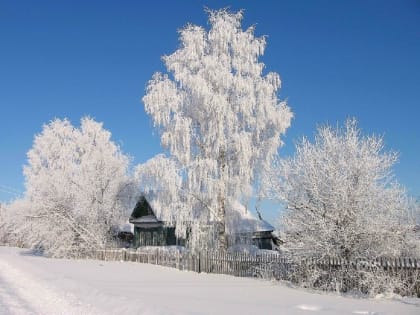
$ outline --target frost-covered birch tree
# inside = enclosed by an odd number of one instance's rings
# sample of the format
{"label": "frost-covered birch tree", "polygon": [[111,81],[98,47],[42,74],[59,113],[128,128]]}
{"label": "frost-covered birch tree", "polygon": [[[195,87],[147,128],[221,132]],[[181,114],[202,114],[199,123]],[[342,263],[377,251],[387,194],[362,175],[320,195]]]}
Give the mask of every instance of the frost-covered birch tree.
{"label": "frost-covered birch tree", "polygon": [[344,128],[335,129],[328,126],[318,128],[314,143],[305,138],[297,144],[295,157],[280,161],[277,171],[276,181],[272,192],[286,202],[286,209],[282,219],[282,227],[285,233],[286,246],[304,256],[317,257],[329,256],[344,258],[350,260],[361,258],[370,259],[382,256],[404,256],[420,254],[413,236],[414,221],[409,212],[410,202],[403,188],[395,181],[392,169],[397,160],[397,153],[384,151],[383,137],[373,136],[363,136],[354,119],[348,119]]}
{"label": "frost-covered birch tree", "polygon": [[28,153],[28,163],[25,167],[24,172],[26,179],[26,192],[25,197],[31,205],[31,211],[25,215],[28,217],[28,236],[30,245],[41,247],[53,256],[70,255],[103,246],[111,239],[112,227],[124,221],[128,215],[127,207],[130,203],[131,190],[135,186],[127,175],[129,160],[111,140],[111,133],[102,128],[102,124],[88,118],[82,118],[80,128],[73,127],[68,120],[57,119],[44,126],[41,134],[36,135],[32,149]]}
{"label": "frost-covered birch tree", "polygon": [[258,59],[263,55],[266,44],[265,37],[255,37],[253,26],[243,31],[241,26],[242,12],[232,13],[225,10],[209,11],[210,30],[190,24],[180,30],[180,48],[170,55],[162,57],[168,73],[155,73],[148,84],[146,94],[143,98],[146,111],[150,114],[155,126],[161,131],[161,143],[180,166],[185,196],[184,203],[178,214],[183,218],[189,218],[189,222],[207,223],[211,221],[219,221],[219,248],[226,248],[225,219],[233,203],[238,201],[244,203],[251,197],[255,186],[264,172],[271,163],[282,143],[280,137],[290,125],[292,114],[286,103],[279,100],[277,94],[280,87],[280,79],[278,74],[273,72],[264,73],[264,64]]}

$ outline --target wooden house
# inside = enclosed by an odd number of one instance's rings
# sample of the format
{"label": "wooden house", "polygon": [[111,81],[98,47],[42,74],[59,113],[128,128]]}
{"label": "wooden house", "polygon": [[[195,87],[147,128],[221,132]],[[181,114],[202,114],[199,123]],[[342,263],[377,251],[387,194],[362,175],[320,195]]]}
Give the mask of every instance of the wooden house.
{"label": "wooden house", "polygon": [[[142,196],[137,203],[130,217],[129,222],[134,225],[133,247],[150,246],[165,246],[176,245],[185,246],[188,240],[177,238],[175,234],[175,226],[168,226],[156,216],[154,212],[146,198]],[[273,235],[272,233],[274,229],[270,224],[263,220],[257,219],[250,215],[249,213],[245,216],[238,211],[231,211],[235,214],[227,218],[226,225],[228,244],[230,246],[239,245],[254,245],[261,249],[267,249],[271,250],[273,247]],[[242,212],[247,212],[241,208]]]}
{"label": "wooden house", "polygon": [[230,217],[228,217],[226,223],[228,242],[229,246],[240,245],[253,245],[261,249],[273,250],[273,244],[274,234],[273,236],[274,227],[266,221],[262,219],[258,219],[253,216],[245,209],[232,209]]}
{"label": "wooden house", "polygon": [[134,225],[134,229],[133,246],[137,248],[141,246],[158,246],[181,245],[185,245],[185,240],[177,239],[175,235],[175,227],[165,226],[164,222],[159,220],[156,216],[146,198],[142,196],[137,203],[130,217],[129,222]]}

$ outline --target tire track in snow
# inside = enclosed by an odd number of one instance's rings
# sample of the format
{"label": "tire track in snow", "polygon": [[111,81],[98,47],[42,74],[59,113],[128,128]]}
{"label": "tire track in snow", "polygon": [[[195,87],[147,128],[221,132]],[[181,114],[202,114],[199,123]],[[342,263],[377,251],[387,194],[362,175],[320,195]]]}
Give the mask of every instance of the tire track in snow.
{"label": "tire track in snow", "polygon": [[23,300],[17,295],[16,291],[12,288],[8,282],[6,282],[0,275],[0,314],[29,314],[34,312],[27,303],[27,302]]}
{"label": "tire track in snow", "polygon": [[0,293],[0,313],[5,314],[21,315],[28,314],[35,314],[56,315],[60,314],[64,315],[71,314],[99,314],[91,306],[80,304],[73,295],[67,294],[60,294],[18,269],[5,262],[0,260],[0,282],[1,286]]}

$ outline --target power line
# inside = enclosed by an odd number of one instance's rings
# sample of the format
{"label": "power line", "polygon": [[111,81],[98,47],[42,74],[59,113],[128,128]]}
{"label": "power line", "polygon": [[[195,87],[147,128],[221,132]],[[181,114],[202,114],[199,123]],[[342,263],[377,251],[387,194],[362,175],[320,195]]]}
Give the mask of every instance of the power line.
{"label": "power line", "polygon": [[19,197],[22,195],[22,192],[19,191],[11,187],[6,186],[4,185],[0,185],[0,190],[1,192],[13,195]]}

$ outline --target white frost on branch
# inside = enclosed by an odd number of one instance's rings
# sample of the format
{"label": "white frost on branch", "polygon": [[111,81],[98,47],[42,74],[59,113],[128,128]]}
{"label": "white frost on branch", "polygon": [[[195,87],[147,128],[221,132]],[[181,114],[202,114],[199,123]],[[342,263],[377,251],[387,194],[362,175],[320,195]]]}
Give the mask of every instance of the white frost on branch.
{"label": "white frost on branch", "polygon": [[72,255],[82,251],[101,247],[111,240],[112,227],[118,225],[126,220],[129,208],[133,206],[135,188],[134,181],[129,178],[128,173],[129,160],[115,143],[111,141],[111,133],[103,128],[101,124],[90,118],[82,118],[80,128],[73,127],[68,120],[56,119],[43,127],[42,133],[36,136],[32,148],[28,153],[28,163],[24,169],[26,180],[26,192],[25,197],[32,208],[26,214],[28,230],[28,244],[42,248],[53,256]]}
{"label": "white frost on branch", "polygon": [[393,152],[384,152],[383,138],[376,136],[363,136],[357,126],[356,120],[348,119],[344,129],[334,129],[328,126],[319,128],[313,143],[306,139],[297,144],[295,157],[280,162],[273,182],[271,193],[286,202],[287,209],[282,219],[282,226],[286,234],[286,245],[294,249],[300,249],[303,254],[309,256],[331,256],[349,259],[364,258],[369,259],[381,256],[394,256],[419,255],[418,246],[413,240],[413,232],[414,222],[409,214],[409,201],[403,188],[395,181],[392,168],[397,160],[397,154]]}
{"label": "white frost on branch", "polygon": [[246,204],[264,173],[269,167],[282,144],[280,137],[290,125],[292,114],[286,103],[278,100],[277,93],[280,87],[280,79],[277,73],[263,73],[264,64],[258,60],[263,55],[266,44],[265,37],[255,37],[253,26],[244,31],[241,27],[242,12],[231,13],[226,10],[209,11],[209,30],[193,25],[188,25],[180,31],[180,48],[170,55],[163,57],[168,73],[155,73],[149,82],[146,94],[143,98],[146,110],[151,116],[155,126],[161,131],[161,142],[182,170],[181,174],[184,206],[180,208],[176,215],[188,220],[188,222],[217,220],[220,224],[219,247],[226,248],[225,229],[225,218],[231,204],[238,201]]}

